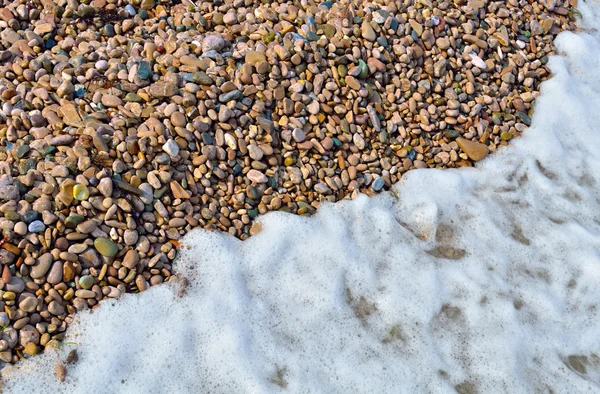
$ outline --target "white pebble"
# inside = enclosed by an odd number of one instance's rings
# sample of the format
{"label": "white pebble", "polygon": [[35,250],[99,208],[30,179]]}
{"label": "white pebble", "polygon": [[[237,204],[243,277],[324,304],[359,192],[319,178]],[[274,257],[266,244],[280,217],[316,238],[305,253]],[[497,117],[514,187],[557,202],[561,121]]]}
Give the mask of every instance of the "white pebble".
{"label": "white pebble", "polygon": [[163,146],[163,151],[170,155],[172,157],[176,157],[179,153],[179,147],[175,141],[171,139],[169,139]]}

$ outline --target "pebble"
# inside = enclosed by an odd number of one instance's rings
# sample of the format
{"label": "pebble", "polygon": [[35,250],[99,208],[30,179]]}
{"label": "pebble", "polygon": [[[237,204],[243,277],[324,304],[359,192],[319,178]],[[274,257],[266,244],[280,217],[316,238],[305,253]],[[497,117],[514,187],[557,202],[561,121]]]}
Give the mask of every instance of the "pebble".
{"label": "pebble", "polygon": [[252,169],[250,169],[247,175],[249,180],[256,183],[266,183],[268,179],[267,178],[264,174],[259,171]]}
{"label": "pebble", "polygon": [[99,253],[104,256],[108,257],[112,257],[116,255],[118,251],[117,247],[113,241],[107,238],[96,238],[94,241],[94,246]]}
{"label": "pebble", "polygon": [[32,279],[38,279],[44,276],[48,271],[53,261],[53,256],[49,253],[45,253],[37,259],[37,263],[32,267],[30,275]]}
{"label": "pebble", "polygon": [[45,231],[46,227],[46,226],[43,222],[39,220],[34,220],[36,221],[31,222],[28,227],[28,231],[32,233],[39,233]]}
{"label": "pebble", "polygon": [[139,261],[139,253],[134,249],[130,249],[125,255],[125,256],[122,263],[126,268],[131,269],[135,268]]}
{"label": "pebble", "polygon": [[51,301],[48,305],[48,310],[52,315],[59,316],[64,314],[65,312],[65,308],[61,304],[56,301]]}
{"label": "pebble", "polygon": [[85,275],[81,277],[80,277],[78,282],[81,288],[88,290],[89,288],[90,290],[94,283],[94,278],[90,275]]}
{"label": "pebble", "polygon": [[37,299],[33,296],[28,296],[30,297],[25,297],[19,304],[19,309],[29,313],[34,312],[38,304]]}
{"label": "pebble", "polygon": [[482,160],[489,152],[488,147],[484,144],[459,137],[456,140],[459,146],[471,160],[476,161]]}
{"label": "pebble", "polygon": [[165,152],[170,155],[168,156],[174,157],[178,155],[179,153],[179,146],[174,140],[170,139],[163,145],[162,149]]}
{"label": "pebble", "polygon": [[367,40],[373,42],[376,40],[377,36],[373,28],[369,22],[365,20],[362,24],[361,27],[362,37]]}
{"label": "pebble", "polygon": [[263,152],[258,146],[254,145],[249,145],[248,148],[249,156],[254,160],[260,161],[262,158],[264,154]]}
{"label": "pebble", "polygon": [[372,184],[372,188],[373,190],[378,192],[382,190],[385,185],[385,182],[383,178],[381,177],[379,177],[375,179]]}

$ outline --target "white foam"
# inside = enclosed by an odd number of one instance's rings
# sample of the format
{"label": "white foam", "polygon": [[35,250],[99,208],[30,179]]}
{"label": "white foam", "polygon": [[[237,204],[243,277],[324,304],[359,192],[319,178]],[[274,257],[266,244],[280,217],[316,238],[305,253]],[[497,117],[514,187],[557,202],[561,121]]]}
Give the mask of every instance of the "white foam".
{"label": "white foam", "polygon": [[[509,147],[494,154],[474,169],[410,171],[391,192],[372,199],[365,198],[324,206],[310,219],[274,212],[262,218],[264,232],[243,243],[223,234],[192,231],[183,242],[192,248],[184,252],[177,267],[193,281],[186,295],[178,299],[176,286],[164,285],[105,304],[93,313],[82,313],[66,339],[79,343],[80,362],[68,367],[67,382],[59,383],[53,376],[54,364],[71,346],[25,361],[5,374],[6,390],[11,393],[277,393],[444,393],[448,392],[511,393],[551,392],[574,393],[600,392],[600,354],[598,304],[600,294],[600,161],[597,150],[600,115],[600,36],[596,31],[578,34],[562,33],[556,43],[563,56],[549,61],[555,77],[544,84],[531,128]],[[580,1],[584,27],[598,26],[599,4]],[[456,260],[437,257],[442,254],[459,258],[463,249],[465,256]]]}

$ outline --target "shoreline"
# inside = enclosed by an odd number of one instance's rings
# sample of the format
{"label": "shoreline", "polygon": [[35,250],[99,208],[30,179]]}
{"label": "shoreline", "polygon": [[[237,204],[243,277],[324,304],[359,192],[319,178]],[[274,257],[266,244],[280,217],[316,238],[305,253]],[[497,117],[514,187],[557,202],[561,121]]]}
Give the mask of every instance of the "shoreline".
{"label": "shoreline", "polygon": [[[283,4],[245,9],[242,1],[213,10],[210,3],[165,6],[149,0],[131,4],[100,1],[88,5],[65,2],[66,8],[49,2],[4,4],[0,12],[0,67],[2,110],[0,195],[4,241],[0,250],[2,300],[0,360],[10,364],[60,342],[74,312],[97,306],[99,301],[175,279],[172,268],[181,236],[196,227],[224,231],[243,240],[261,229],[251,226],[254,217],[276,209],[308,216],[318,208],[320,201],[334,201],[363,192],[372,196],[396,183],[401,176],[412,168],[465,166],[486,156],[527,129],[539,84],[549,76],[545,63],[554,50],[552,40],[561,29],[575,29],[572,12],[559,1],[537,2],[520,9],[509,2],[505,8],[479,1],[461,2],[461,7],[432,8],[426,0],[407,10],[381,9],[365,12],[365,2],[307,5],[302,9]],[[529,10],[538,24],[530,24]]]}

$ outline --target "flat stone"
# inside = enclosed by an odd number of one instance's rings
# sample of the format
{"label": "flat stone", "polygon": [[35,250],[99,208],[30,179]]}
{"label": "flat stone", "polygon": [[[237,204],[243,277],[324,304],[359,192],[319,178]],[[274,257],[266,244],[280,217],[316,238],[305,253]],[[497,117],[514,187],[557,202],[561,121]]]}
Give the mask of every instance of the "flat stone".
{"label": "flat stone", "polygon": [[299,128],[297,128],[292,131],[292,136],[295,141],[299,143],[303,142],[305,140],[306,136],[303,130]]}
{"label": "flat stone", "polygon": [[55,261],[57,262],[54,262],[47,276],[46,281],[51,284],[55,285],[61,282],[63,277],[63,263],[59,261]]}
{"label": "flat stone", "polygon": [[176,157],[179,153],[179,146],[174,140],[170,139],[162,146],[163,151],[167,153],[168,155],[172,157]]}
{"label": "flat stone", "polygon": [[53,31],[54,29],[54,24],[48,23],[39,23],[34,29],[34,33],[38,35],[42,36]]}
{"label": "flat stone", "polygon": [[123,259],[122,265],[129,269],[132,269],[136,267],[139,261],[139,253],[134,249],[130,249],[125,255]]}
{"label": "flat stone", "polygon": [[98,184],[97,188],[105,197],[109,197],[112,196],[113,192],[113,182],[111,178],[105,177],[100,180]]}
{"label": "flat stone", "polygon": [[417,35],[420,36],[423,34],[423,26],[415,20],[414,19],[410,19],[409,22],[410,25]]}
{"label": "flat stone", "polygon": [[248,146],[248,152],[250,157],[254,160],[260,161],[265,153],[257,146],[258,145],[252,144]]}
{"label": "flat stone", "polygon": [[331,192],[330,188],[326,185],[322,183],[319,183],[315,184],[314,188],[316,192],[322,194],[327,194]]}
{"label": "flat stone", "polygon": [[258,117],[257,120],[259,124],[265,131],[269,133],[273,132],[274,128],[274,123],[273,121],[263,117]]}
{"label": "flat stone", "polygon": [[373,182],[371,186],[374,191],[379,191],[384,187],[385,183],[384,179],[381,177],[377,177]]}
{"label": "flat stone", "polygon": [[44,276],[48,271],[53,261],[53,257],[51,253],[44,253],[39,257],[37,261],[32,267],[30,275],[32,279],[38,279]]}
{"label": "flat stone", "polygon": [[265,183],[269,180],[268,179],[264,174],[259,171],[252,169],[247,173],[247,177],[253,182],[258,183]]}
{"label": "flat stone", "polygon": [[77,290],[75,293],[76,297],[78,297],[86,299],[91,299],[96,297],[96,293],[94,291],[82,289],[81,290]]}
{"label": "flat stone", "polygon": [[316,100],[314,100],[306,107],[309,113],[313,115],[317,115],[320,111],[320,105],[318,101]]}
{"label": "flat stone", "polygon": [[354,90],[360,90],[361,86],[359,81],[354,77],[349,75],[348,74],[345,78],[345,83],[346,81],[347,86]]}
{"label": "flat stone", "polygon": [[462,137],[460,137],[455,140],[459,146],[472,161],[478,161],[484,158],[489,152],[488,147],[484,144],[466,139]]}
{"label": "flat stone", "polygon": [[94,278],[90,275],[81,276],[78,282],[81,288],[88,290],[89,289],[93,286],[94,282]]}
{"label": "flat stone", "polygon": [[31,222],[28,227],[28,231],[34,233],[39,233],[45,231],[46,227],[46,226],[43,222],[39,220],[34,220],[36,221]]}
{"label": "flat stone", "polygon": [[158,82],[150,85],[149,90],[150,95],[157,98],[166,98],[174,96],[178,93],[178,88],[175,84],[164,82]]}
{"label": "flat stone", "polygon": [[37,307],[38,301],[37,303],[37,298],[33,296],[28,296],[23,299],[19,304],[19,309],[20,309],[28,313],[34,312]]}
{"label": "flat stone", "polygon": [[[13,276],[11,280],[8,284],[5,285],[5,291],[11,291],[16,293],[20,293],[24,291],[25,287],[25,283],[24,283],[23,279],[15,276]],[[0,313],[0,317],[2,316]]]}
{"label": "flat stone", "polygon": [[250,51],[246,53],[245,58],[245,62],[254,65],[254,66],[260,62],[261,62],[266,60],[266,56],[264,53],[256,51]]}
{"label": "flat stone", "polygon": [[6,265],[12,264],[16,259],[16,255],[9,251],[5,249],[0,249],[0,263]]}
{"label": "flat stone", "polygon": [[83,125],[82,119],[79,114],[77,110],[73,104],[65,104],[60,107],[60,113],[62,114],[64,123],[70,126],[79,127]]}
{"label": "flat stone", "polygon": [[154,8],[155,6],[155,0],[142,0],[140,4],[140,9],[145,10],[150,10]]}
{"label": "flat stone", "polygon": [[224,93],[219,96],[219,101],[223,103],[227,103],[231,101],[239,99],[242,95],[241,91],[240,91],[236,89],[229,92]]}
{"label": "flat stone", "polygon": [[225,40],[219,35],[215,34],[211,34],[204,38],[202,42],[202,49],[203,53],[211,51],[220,51],[225,45]]}
{"label": "flat stone", "polygon": [[115,108],[119,106],[123,105],[123,103],[121,99],[117,96],[113,95],[103,95],[101,99],[102,104],[106,106],[106,107]]}
{"label": "flat stone", "polygon": [[62,305],[56,301],[51,301],[49,305],[48,306],[48,311],[52,314],[56,316],[59,316],[64,314],[65,313],[65,309],[63,305]]}
{"label": "flat stone", "polygon": [[184,114],[178,111],[176,111],[171,115],[170,119],[172,124],[177,127],[184,127],[188,123]]}
{"label": "flat stone", "polygon": [[96,238],[94,241],[94,245],[97,251],[102,255],[108,257],[112,257],[116,255],[118,251],[116,244],[111,240],[107,238]]}
{"label": "flat stone", "polygon": [[178,182],[174,180],[175,181],[171,181],[170,186],[172,193],[173,191],[173,196],[176,198],[183,199],[187,199],[191,198],[191,197],[190,193],[185,190]]}
{"label": "flat stone", "polygon": [[367,40],[373,42],[375,41],[377,37],[376,33],[373,28],[369,22],[365,20],[361,25],[361,29],[362,37]]}

